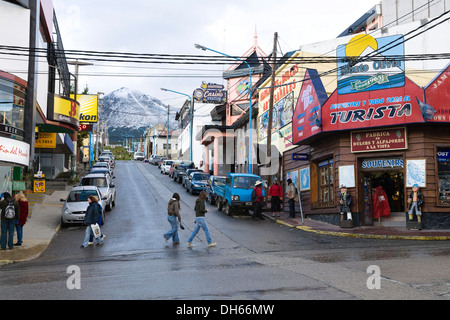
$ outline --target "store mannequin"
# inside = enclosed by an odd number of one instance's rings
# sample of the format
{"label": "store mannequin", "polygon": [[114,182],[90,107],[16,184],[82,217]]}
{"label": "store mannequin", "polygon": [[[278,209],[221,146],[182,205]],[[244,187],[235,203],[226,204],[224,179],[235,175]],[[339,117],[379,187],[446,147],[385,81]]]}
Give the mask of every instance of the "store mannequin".
{"label": "store mannequin", "polygon": [[409,214],[409,220],[412,221],[414,216],[414,211],[418,219],[417,220],[420,224],[421,222],[421,217],[422,213],[421,211],[421,207],[423,203],[423,196],[419,189],[419,186],[416,184],[414,184],[413,189],[408,199],[409,209],[408,216]]}
{"label": "store mannequin", "polygon": [[343,185],[341,186],[340,201],[340,207],[341,221],[345,220],[344,219],[344,212],[347,213],[347,220],[352,220],[352,215],[350,207],[351,205],[352,199],[350,195],[347,191],[347,187]]}

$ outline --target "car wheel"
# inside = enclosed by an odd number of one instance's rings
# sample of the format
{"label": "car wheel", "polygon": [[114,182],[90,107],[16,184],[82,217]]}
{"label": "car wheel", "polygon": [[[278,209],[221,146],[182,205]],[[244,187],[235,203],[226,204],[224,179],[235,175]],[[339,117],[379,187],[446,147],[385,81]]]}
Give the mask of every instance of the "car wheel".
{"label": "car wheel", "polygon": [[225,211],[226,215],[231,216],[232,216],[232,209],[230,205],[229,205],[227,201],[225,204]]}
{"label": "car wheel", "polygon": [[218,211],[222,211],[223,205],[221,201],[222,200],[218,198],[216,201],[216,204]]}

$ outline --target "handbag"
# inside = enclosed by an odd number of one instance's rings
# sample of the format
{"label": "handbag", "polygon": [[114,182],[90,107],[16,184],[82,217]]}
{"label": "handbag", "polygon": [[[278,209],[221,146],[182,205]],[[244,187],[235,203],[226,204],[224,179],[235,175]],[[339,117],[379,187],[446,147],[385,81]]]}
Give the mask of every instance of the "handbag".
{"label": "handbag", "polygon": [[99,226],[97,222],[96,224],[91,224],[91,226],[94,236],[96,239],[100,237],[101,235],[101,231]]}

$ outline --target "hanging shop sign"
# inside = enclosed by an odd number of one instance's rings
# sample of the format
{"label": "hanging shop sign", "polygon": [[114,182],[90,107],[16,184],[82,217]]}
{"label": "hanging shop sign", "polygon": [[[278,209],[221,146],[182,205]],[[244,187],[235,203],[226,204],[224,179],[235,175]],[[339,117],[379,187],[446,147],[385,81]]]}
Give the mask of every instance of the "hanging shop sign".
{"label": "hanging shop sign", "polygon": [[295,108],[292,119],[293,127],[293,143],[295,144],[320,132],[322,127],[321,122],[322,115],[321,108],[322,104],[327,100],[327,94],[318,73],[316,69],[307,69],[305,73],[304,79]]}
{"label": "hanging shop sign", "polygon": [[339,94],[344,94],[385,89],[398,87],[402,87],[405,82],[405,73],[404,50],[404,39],[403,35],[398,35],[379,38],[376,39],[370,35],[366,34],[359,34],[354,37],[345,45],[341,45],[337,47],[337,65],[338,69],[337,84],[337,89]]}
{"label": "hanging shop sign", "polygon": [[194,90],[193,95],[194,101],[204,103],[221,104],[226,103],[227,99],[227,91],[225,90],[223,85],[213,83],[209,83],[203,82],[200,88]]}
{"label": "hanging shop sign", "polygon": [[51,133],[39,132],[38,135],[37,139],[35,141],[35,148],[49,149],[53,149],[56,148],[56,133]]}
{"label": "hanging shop sign", "polygon": [[30,145],[26,143],[17,140],[0,137],[0,161],[9,162],[23,165],[28,167],[29,163],[30,149]]}
{"label": "hanging shop sign", "polygon": [[309,160],[309,154],[299,153],[292,153],[291,156],[291,160],[296,161],[305,161]]}
{"label": "hanging shop sign", "polygon": [[425,89],[425,95],[426,101],[421,102],[421,107],[425,112],[428,122],[450,122],[450,103],[449,105],[450,97],[450,65],[449,63],[445,69],[432,81],[430,83]]}
{"label": "hanging shop sign", "polygon": [[79,116],[80,106],[78,102],[72,99],[66,98],[56,95],[54,97],[54,107],[53,114],[51,117],[52,120],[60,122],[69,124],[77,128],[79,124]]}
{"label": "hanging shop sign", "polygon": [[407,149],[407,139],[406,128],[402,127],[403,128],[394,128],[382,130],[370,131],[359,131],[351,132],[351,153],[364,152],[384,151],[393,150],[398,150]]}
{"label": "hanging shop sign", "polygon": [[[77,95],[77,101],[79,104],[80,113],[79,118],[80,123],[98,123],[98,95]],[[74,99],[74,95],[71,95],[71,98]]]}

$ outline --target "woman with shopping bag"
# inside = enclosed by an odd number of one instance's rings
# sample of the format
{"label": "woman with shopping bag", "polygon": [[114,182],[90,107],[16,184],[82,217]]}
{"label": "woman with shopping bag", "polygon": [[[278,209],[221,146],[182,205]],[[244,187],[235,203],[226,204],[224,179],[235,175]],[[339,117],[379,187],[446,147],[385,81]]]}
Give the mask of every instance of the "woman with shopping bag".
{"label": "woman with shopping bag", "polygon": [[103,237],[102,239],[100,228],[98,224],[99,219],[101,212],[101,208],[98,203],[98,199],[94,196],[89,196],[88,199],[89,205],[86,211],[85,217],[83,223],[86,227],[85,236],[83,243],[80,248],[86,248],[88,245],[89,239],[92,234],[96,240],[98,245],[103,244]]}

